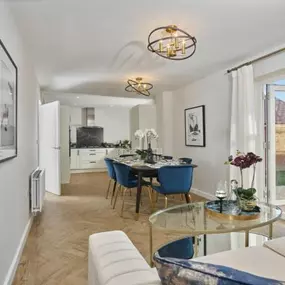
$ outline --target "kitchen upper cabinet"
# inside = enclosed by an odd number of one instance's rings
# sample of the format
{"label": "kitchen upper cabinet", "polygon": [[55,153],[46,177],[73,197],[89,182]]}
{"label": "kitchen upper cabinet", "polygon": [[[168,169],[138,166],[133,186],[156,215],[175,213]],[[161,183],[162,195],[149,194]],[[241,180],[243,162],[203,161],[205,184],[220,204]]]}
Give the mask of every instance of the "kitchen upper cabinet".
{"label": "kitchen upper cabinet", "polygon": [[81,126],[82,124],[82,109],[78,107],[74,107],[70,108],[70,125],[73,126]]}

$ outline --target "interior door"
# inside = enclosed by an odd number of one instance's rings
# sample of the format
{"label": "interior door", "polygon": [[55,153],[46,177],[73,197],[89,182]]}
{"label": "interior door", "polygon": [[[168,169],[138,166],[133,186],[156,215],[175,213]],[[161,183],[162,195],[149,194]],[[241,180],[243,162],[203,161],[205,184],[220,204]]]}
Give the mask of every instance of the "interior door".
{"label": "interior door", "polygon": [[40,168],[45,169],[46,173],[46,191],[50,192],[57,195],[61,195],[61,183],[60,150],[60,103],[58,101],[46,104],[40,106],[39,115],[39,128],[40,164]]}
{"label": "interior door", "polygon": [[268,183],[268,191],[267,195],[269,202],[278,205],[285,205],[285,86],[275,85],[266,85],[267,118],[268,119],[267,126],[267,157],[268,161],[267,165]]}

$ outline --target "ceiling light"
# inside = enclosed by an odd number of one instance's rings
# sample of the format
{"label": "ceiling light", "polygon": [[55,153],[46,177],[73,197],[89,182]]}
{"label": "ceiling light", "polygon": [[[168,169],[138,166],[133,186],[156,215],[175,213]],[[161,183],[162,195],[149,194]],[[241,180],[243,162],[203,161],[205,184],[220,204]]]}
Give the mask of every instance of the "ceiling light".
{"label": "ceiling light", "polygon": [[125,91],[130,92],[135,92],[138,94],[140,94],[146,96],[150,96],[150,94],[149,89],[150,91],[153,87],[154,86],[150,83],[144,82],[141,81],[144,80],[140,77],[138,77],[134,80],[130,79],[127,81],[128,85],[125,89]]}
{"label": "ceiling light", "polygon": [[81,97],[78,96],[75,98],[79,99]]}
{"label": "ceiling light", "polygon": [[186,59],[190,57],[195,53],[196,49],[196,45],[197,41],[195,37],[192,36],[186,32],[180,29],[175,25],[168,25],[170,26],[160,27],[155,29],[149,34],[148,41],[148,45],[147,47],[149,51],[153,52],[162,57],[167,59],[174,60],[182,60]]}

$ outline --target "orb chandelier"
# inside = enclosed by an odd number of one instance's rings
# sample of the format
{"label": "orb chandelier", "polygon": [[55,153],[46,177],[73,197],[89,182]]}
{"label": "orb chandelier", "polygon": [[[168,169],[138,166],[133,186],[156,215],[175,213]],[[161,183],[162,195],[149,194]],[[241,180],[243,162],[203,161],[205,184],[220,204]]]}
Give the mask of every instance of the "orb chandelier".
{"label": "orb chandelier", "polygon": [[167,26],[161,27],[155,29],[149,34],[148,41],[148,45],[147,47],[149,51],[153,52],[162,57],[167,59],[174,60],[182,60],[186,59],[190,57],[195,53],[196,49],[196,45],[197,41],[195,37],[192,36],[186,32],[180,29],[175,25],[171,25]]}
{"label": "orb chandelier", "polygon": [[150,91],[153,87],[153,85],[151,83],[143,82],[141,77],[138,77],[134,80],[130,79],[127,81],[128,85],[125,89],[128,92],[135,92],[138,94],[140,94],[146,96],[150,96],[150,94],[149,89]]}

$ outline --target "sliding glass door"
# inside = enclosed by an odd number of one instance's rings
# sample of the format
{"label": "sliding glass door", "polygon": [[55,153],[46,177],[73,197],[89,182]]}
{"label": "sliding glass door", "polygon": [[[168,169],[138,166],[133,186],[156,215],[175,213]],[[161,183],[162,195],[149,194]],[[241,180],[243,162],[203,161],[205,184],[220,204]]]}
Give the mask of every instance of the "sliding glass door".
{"label": "sliding glass door", "polygon": [[266,175],[267,192],[265,196],[270,203],[277,205],[284,205],[285,210],[285,86],[281,85],[266,85],[265,106],[265,135],[266,139],[265,146]]}

